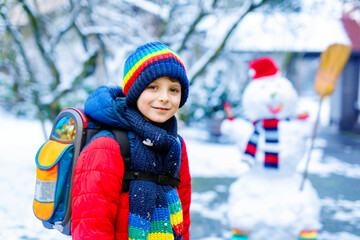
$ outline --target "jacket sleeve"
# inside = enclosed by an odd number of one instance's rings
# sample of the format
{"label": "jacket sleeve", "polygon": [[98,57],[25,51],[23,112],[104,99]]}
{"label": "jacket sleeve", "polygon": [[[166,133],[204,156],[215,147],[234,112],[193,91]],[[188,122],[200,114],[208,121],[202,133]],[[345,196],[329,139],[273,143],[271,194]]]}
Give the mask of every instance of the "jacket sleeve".
{"label": "jacket sleeve", "polygon": [[181,141],[183,141],[182,150],[180,174],[180,183],[179,188],[178,190],[180,199],[182,204],[183,214],[184,227],[183,236],[183,240],[189,240],[190,236],[189,230],[190,226],[190,214],[191,192],[191,178],[189,168],[188,158],[187,154],[186,147],[184,140]]}
{"label": "jacket sleeve", "polygon": [[124,173],[124,169],[119,147],[115,139],[107,136],[103,136],[93,139],[85,148],[80,155],[74,171],[72,198],[72,220],[71,231],[73,240],[93,239],[112,240],[115,238],[115,228],[116,216],[120,200],[120,195],[122,187],[122,178]]}

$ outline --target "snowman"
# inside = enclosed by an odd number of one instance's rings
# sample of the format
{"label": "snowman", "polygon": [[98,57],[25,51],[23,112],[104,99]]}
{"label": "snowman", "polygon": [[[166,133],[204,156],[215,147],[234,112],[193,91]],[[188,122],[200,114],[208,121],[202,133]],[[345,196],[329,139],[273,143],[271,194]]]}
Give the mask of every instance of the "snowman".
{"label": "snowman", "polygon": [[228,117],[222,124],[221,129],[222,133],[235,139],[242,150],[242,159],[251,165],[250,170],[243,174],[229,187],[229,205],[228,218],[230,226],[233,231],[232,239],[271,240],[317,239],[317,231],[321,226],[319,221],[320,209],[320,203],[317,193],[309,180],[305,181],[304,188],[300,191],[302,176],[296,169],[299,162],[304,156],[306,149],[306,140],[311,132],[311,125],[303,115],[296,116],[296,110],[298,98],[297,93],[289,80],[281,76],[275,62],[270,57],[263,57],[249,62],[252,79],[243,92],[242,102],[244,113],[247,119],[235,118],[231,115],[231,109],[229,105],[223,105]]}

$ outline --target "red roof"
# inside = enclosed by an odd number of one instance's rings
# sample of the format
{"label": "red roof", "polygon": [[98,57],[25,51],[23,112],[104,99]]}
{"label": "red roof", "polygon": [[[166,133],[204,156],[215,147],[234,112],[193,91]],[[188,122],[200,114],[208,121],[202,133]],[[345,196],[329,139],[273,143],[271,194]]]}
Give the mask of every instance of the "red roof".
{"label": "red roof", "polygon": [[358,9],[354,9],[344,14],[343,15],[341,19],[341,20],[349,38],[351,42],[352,46],[352,50],[356,50],[360,51],[360,24],[357,22],[352,18],[351,19],[350,13],[356,10],[360,10]]}

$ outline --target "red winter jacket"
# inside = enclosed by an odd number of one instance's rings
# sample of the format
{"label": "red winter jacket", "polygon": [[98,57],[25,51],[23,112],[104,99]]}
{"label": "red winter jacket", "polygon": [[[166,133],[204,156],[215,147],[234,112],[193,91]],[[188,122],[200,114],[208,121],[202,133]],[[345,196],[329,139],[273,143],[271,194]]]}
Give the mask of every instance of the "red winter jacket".
{"label": "red winter jacket", "polygon": [[[71,227],[72,239],[77,240],[93,239],[96,240],[128,240],[129,197],[128,192],[122,193],[122,180],[124,172],[124,167],[122,158],[120,152],[120,148],[116,140],[108,136],[100,136],[90,142],[81,153],[74,171],[74,175],[72,197],[72,220]],[[184,222],[184,227],[183,240],[189,240],[190,213],[189,210],[191,198],[191,180],[185,143],[183,140],[180,174],[180,185],[178,191],[182,203]]]}

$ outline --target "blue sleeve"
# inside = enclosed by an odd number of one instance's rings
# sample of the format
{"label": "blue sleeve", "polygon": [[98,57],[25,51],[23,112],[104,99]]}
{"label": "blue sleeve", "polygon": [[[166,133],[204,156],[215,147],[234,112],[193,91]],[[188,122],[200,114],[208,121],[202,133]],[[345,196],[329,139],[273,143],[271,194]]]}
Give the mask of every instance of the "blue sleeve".
{"label": "blue sleeve", "polygon": [[116,126],[117,122],[114,112],[115,110],[113,106],[116,98],[120,97],[124,97],[124,95],[121,88],[116,86],[111,87],[107,86],[101,86],[92,93],[89,96],[85,103],[84,110],[85,114],[86,114],[98,121],[99,121],[108,125]]}

